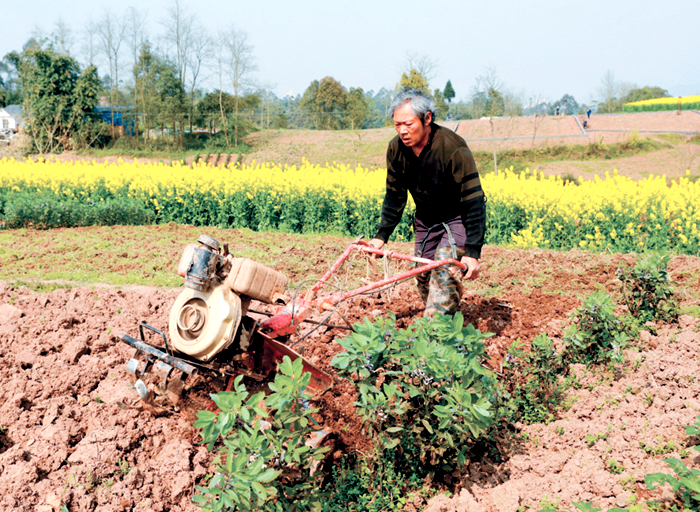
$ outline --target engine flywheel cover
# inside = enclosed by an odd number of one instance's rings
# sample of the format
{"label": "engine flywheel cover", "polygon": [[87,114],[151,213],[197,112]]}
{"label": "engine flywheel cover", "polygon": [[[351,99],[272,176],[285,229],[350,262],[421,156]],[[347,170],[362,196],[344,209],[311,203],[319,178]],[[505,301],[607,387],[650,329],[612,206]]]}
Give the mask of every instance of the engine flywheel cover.
{"label": "engine flywheel cover", "polygon": [[241,321],[242,315],[241,298],[225,286],[218,286],[206,292],[199,291],[187,288],[181,292],[172,307],[169,319],[169,326],[170,338],[174,348],[180,352],[184,353],[203,361],[209,361],[218,353],[230,345]]}

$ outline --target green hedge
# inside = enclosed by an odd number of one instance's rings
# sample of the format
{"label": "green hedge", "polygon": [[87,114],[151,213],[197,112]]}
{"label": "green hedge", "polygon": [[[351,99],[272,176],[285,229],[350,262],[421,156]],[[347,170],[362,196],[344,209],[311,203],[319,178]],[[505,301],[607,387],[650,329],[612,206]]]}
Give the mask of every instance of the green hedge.
{"label": "green hedge", "polygon": [[4,220],[6,228],[24,228],[47,229],[65,227],[76,227],[98,225],[140,225],[153,223],[155,219],[155,214],[145,206],[130,198],[117,198],[98,201],[81,202],[75,199],[68,199],[49,194],[38,195],[24,193],[11,195],[0,199],[0,216]]}

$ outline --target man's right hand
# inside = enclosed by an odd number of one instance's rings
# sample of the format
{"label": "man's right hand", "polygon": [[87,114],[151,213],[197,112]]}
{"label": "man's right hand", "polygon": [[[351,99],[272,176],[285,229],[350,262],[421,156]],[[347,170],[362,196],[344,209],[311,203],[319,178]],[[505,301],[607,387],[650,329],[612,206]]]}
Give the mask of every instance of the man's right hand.
{"label": "man's right hand", "polygon": [[[376,238],[373,239],[369,241],[369,243],[374,249],[382,249],[382,247],[386,244],[383,240]],[[379,258],[383,256],[380,255],[374,254],[371,255],[375,258]]]}
{"label": "man's right hand", "polygon": [[369,244],[376,249],[382,249],[382,248],[385,244],[386,243],[382,240],[377,238],[375,238],[371,240],[370,239]]}

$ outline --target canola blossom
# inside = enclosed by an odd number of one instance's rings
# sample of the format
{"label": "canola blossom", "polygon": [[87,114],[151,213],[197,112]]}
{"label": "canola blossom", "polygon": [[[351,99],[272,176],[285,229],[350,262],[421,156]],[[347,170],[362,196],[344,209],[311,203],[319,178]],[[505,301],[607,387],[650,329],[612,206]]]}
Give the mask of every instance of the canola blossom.
{"label": "canola blossom", "polygon": [[[0,217],[7,227],[45,227],[106,223],[173,222],[183,224],[272,231],[374,236],[381,213],[386,174],[385,170],[352,169],[340,164],[287,166],[255,163],[216,168],[157,163],[39,162],[0,160]],[[487,196],[487,243],[525,248],[580,249],[595,251],[643,252],[649,250],[667,250],[695,255],[700,249],[700,183],[687,176],[669,184],[665,176],[652,176],[638,182],[614,173],[602,179],[566,181],[557,176],[546,176],[536,171],[515,174],[512,169],[482,176],[482,185]],[[393,238],[405,241],[412,239],[412,217],[416,208],[410,200]],[[67,210],[78,208],[85,215],[102,207],[104,214],[80,223],[55,213],[62,206]]]}
{"label": "canola blossom", "polygon": [[546,176],[536,171],[528,172],[518,175],[508,171],[497,176],[489,175],[482,180],[489,200],[488,219],[491,242],[511,245],[522,248],[535,247],[561,249],[578,248],[594,251],[641,252],[651,250],[668,250],[688,254],[696,254],[700,248],[700,181],[692,181],[687,170],[686,176],[669,183],[665,176],[653,176],[637,181],[618,175],[616,171],[602,179],[584,180],[580,178],[576,183],[566,182],[558,176]]}
{"label": "canola blossom", "polygon": [[700,94],[695,96],[675,97],[666,97],[627,103],[623,107],[623,112],[636,112],[653,111],[676,110],[680,102],[681,108],[685,110],[691,110],[700,108]]}

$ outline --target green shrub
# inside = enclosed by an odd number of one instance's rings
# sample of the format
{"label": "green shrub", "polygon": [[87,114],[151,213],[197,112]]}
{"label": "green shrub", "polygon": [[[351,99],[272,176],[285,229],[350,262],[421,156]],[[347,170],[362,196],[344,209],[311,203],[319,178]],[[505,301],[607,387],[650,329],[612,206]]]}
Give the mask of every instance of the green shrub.
{"label": "green shrub", "polygon": [[[292,361],[286,355],[273,383],[269,384],[272,394],[265,399],[265,392],[259,392],[251,397],[238,376],[234,382],[234,391],[211,395],[221,412],[200,411],[194,426],[202,429],[201,434],[210,451],[216,446],[218,453],[214,463],[217,471],[206,487],[196,486],[199,493],[192,498],[196,503],[211,510],[258,511],[297,511],[318,510],[326,496],[321,490],[321,473],[311,471],[314,463],[321,460],[328,448],[306,446],[305,439],[314,432],[312,415],[319,410],[308,407],[308,397],[303,393],[312,375],[303,371],[302,358]],[[268,418],[269,428],[263,429],[261,418]],[[263,399],[269,412],[262,408]]]}
{"label": "green shrub", "polygon": [[482,366],[485,355],[485,345],[481,340],[493,335],[481,333],[470,324],[464,329],[462,313],[458,313],[453,317],[440,315],[422,318],[404,330],[397,330],[395,316],[354,325],[355,332],[339,342],[347,351],[337,355],[332,362],[342,375],[356,381],[358,388],[358,412],[363,420],[367,436],[374,441],[377,455],[381,456],[385,450],[398,449],[400,464],[410,468],[420,462],[431,475],[458,472],[467,463],[469,450],[494,421],[493,403],[496,397],[496,385],[492,372]]}
{"label": "green shrub", "polygon": [[503,387],[504,403],[499,415],[511,422],[519,421],[526,424],[544,422],[553,419],[553,414],[561,407],[567,385],[559,378],[567,372],[568,366],[563,363],[561,354],[557,353],[550,338],[543,333],[533,339],[529,352],[523,349],[523,343],[518,339],[509,348],[503,366]]}
{"label": "green shrub", "polygon": [[399,512],[404,510],[407,502],[412,500],[412,493],[419,493],[425,475],[420,466],[416,464],[410,474],[403,474],[397,471],[399,464],[396,450],[386,450],[379,459],[365,457],[360,459],[356,454],[348,454],[338,466],[333,469],[331,482],[327,489],[331,491],[331,496],[323,505],[323,512],[335,512],[341,510],[351,510],[355,512],[381,512],[386,511]]}
{"label": "green shrub", "polygon": [[586,297],[583,305],[574,312],[574,316],[579,320],[565,331],[564,341],[569,362],[591,364],[621,363],[624,359],[623,351],[627,346],[629,338],[628,334],[629,328],[613,314],[614,305],[609,295],[603,292],[596,292]]}
{"label": "green shrub", "polygon": [[629,265],[618,267],[617,276],[621,283],[623,297],[631,315],[637,319],[641,324],[651,320],[658,320],[669,321],[674,320],[678,317],[679,311],[678,304],[668,275],[667,268],[671,256],[653,253],[639,259],[634,266]]}
{"label": "green shrub", "polygon": [[[675,473],[674,475],[663,473],[648,474],[645,478],[645,483],[649,489],[653,490],[657,487],[669,484],[683,508],[679,509],[674,505],[671,510],[676,510],[691,511],[695,512],[700,511],[700,471],[696,469],[687,467],[681,460],[674,458],[663,459]],[[693,425],[684,427],[687,435],[697,436],[700,432],[700,421],[697,421]],[[700,446],[694,446],[695,451],[700,451]],[[700,420],[700,415],[696,418]]]}

